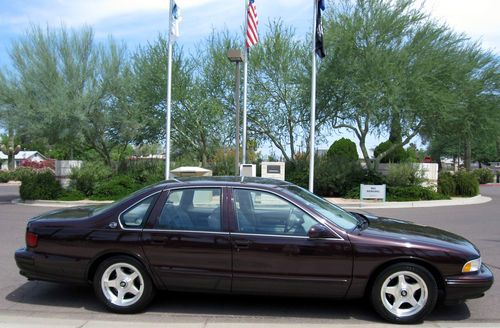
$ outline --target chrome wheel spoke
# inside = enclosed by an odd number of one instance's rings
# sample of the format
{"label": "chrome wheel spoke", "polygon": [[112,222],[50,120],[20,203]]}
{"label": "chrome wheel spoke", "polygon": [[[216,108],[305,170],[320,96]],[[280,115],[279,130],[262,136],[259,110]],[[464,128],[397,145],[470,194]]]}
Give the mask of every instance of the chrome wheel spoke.
{"label": "chrome wheel spoke", "polygon": [[399,288],[396,286],[391,286],[393,287],[388,287],[385,289],[385,293],[389,294],[395,297],[397,297],[399,294]]}
{"label": "chrome wheel spoke", "polygon": [[142,296],[144,292],[144,281],[139,269],[128,263],[115,263],[107,268],[101,277],[101,290],[108,301],[117,306],[129,306],[135,304]]}
{"label": "chrome wheel spoke", "polygon": [[427,303],[428,291],[425,281],[417,273],[410,271],[399,271],[401,272],[396,272],[387,277],[383,283],[380,292],[382,302],[387,311],[398,317],[406,317],[414,315],[423,309]]}

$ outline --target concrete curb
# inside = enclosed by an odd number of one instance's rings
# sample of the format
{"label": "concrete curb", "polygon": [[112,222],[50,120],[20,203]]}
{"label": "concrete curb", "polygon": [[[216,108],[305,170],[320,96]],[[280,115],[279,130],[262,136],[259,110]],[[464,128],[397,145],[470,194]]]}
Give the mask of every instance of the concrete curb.
{"label": "concrete curb", "polygon": [[[485,196],[479,195],[471,198],[453,198],[449,200],[418,201],[404,202],[393,202],[377,203],[366,201],[362,203],[358,200],[349,200],[338,198],[325,198],[329,201],[345,209],[360,209],[395,208],[407,208],[430,207],[450,206],[471,205],[482,204],[491,201],[491,198]],[[112,203],[114,201],[93,201],[89,200],[73,201],[55,201],[45,200],[23,201],[19,198],[12,201],[11,203],[28,206],[53,207],[67,207],[93,205],[104,205]]]}
{"label": "concrete curb", "polygon": [[112,203],[114,201],[94,201],[90,200],[72,201],[42,200],[24,201],[19,198],[12,200],[12,203],[15,204],[27,206],[51,207],[72,207],[76,206],[97,205],[104,205]]}
{"label": "concrete curb", "polygon": [[468,198],[453,198],[450,200],[439,200],[421,201],[399,202],[392,202],[378,203],[366,201],[362,202],[355,200],[349,201],[344,199],[334,198],[326,198],[331,202],[345,209],[359,209],[361,208],[366,209],[389,208],[408,208],[431,207],[451,206],[474,205],[486,203],[492,200],[490,197],[480,195]]}

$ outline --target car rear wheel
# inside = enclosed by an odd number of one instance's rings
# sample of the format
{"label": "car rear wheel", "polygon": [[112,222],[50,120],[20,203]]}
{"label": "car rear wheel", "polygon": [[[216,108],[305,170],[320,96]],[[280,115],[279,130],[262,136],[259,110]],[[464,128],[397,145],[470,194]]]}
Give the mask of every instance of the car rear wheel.
{"label": "car rear wheel", "polygon": [[437,285],[435,280],[431,273],[423,267],[412,263],[399,263],[391,266],[382,271],[375,280],[371,292],[371,300],[374,308],[382,317],[391,322],[398,323],[416,323],[421,321],[434,309],[437,299]]}
{"label": "car rear wheel", "polygon": [[93,282],[94,290],[99,299],[105,304],[107,308],[114,312],[121,313],[135,313],[144,309],[150,302],[154,296],[154,287],[150,277],[140,262],[132,258],[124,256],[118,256],[103,261],[99,266],[94,277]]}

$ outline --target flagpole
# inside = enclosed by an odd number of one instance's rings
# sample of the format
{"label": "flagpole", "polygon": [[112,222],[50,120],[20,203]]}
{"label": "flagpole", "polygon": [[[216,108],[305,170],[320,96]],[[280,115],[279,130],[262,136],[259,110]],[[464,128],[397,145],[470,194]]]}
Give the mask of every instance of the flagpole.
{"label": "flagpole", "polygon": [[313,11],[312,48],[312,64],[311,87],[311,102],[310,125],[310,145],[309,154],[310,158],[309,169],[309,191],[312,192],[314,191],[314,160],[315,154],[315,121],[316,99],[316,18],[317,12],[318,0],[314,0]]}
{"label": "flagpole", "polygon": [[171,137],[171,88],[172,66],[172,28],[173,12],[172,14],[174,0],[170,0],[169,11],[169,18],[168,41],[168,61],[167,84],[167,99],[166,122],[166,131],[165,154],[165,178],[167,181],[170,177],[170,159],[171,145],[170,141]]}
{"label": "flagpole", "polygon": [[243,102],[243,134],[242,139],[243,137],[242,146],[242,163],[246,165],[247,149],[247,87],[248,83],[247,79],[248,73],[249,48],[246,47],[246,41],[248,29],[248,0],[244,0],[245,2],[245,26],[244,31],[243,46],[245,50],[244,65]]}

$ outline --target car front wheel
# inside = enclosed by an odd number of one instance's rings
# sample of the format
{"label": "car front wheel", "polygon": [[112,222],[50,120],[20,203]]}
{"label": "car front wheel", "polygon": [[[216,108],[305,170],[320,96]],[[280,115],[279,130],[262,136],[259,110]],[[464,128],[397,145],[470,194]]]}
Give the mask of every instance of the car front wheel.
{"label": "car front wheel", "polygon": [[437,299],[437,285],[435,280],[431,273],[423,267],[412,263],[400,263],[388,267],[379,274],[375,280],[371,292],[371,300],[374,308],[382,317],[391,322],[396,323],[416,323],[421,321],[434,309]]}
{"label": "car front wheel", "polygon": [[111,311],[119,313],[135,313],[144,309],[150,302],[154,296],[154,287],[150,277],[140,262],[132,258],[124,256],[118,256],[106,260],[101,263],[97,270],[93,280],[94,291],[98,297]]}

